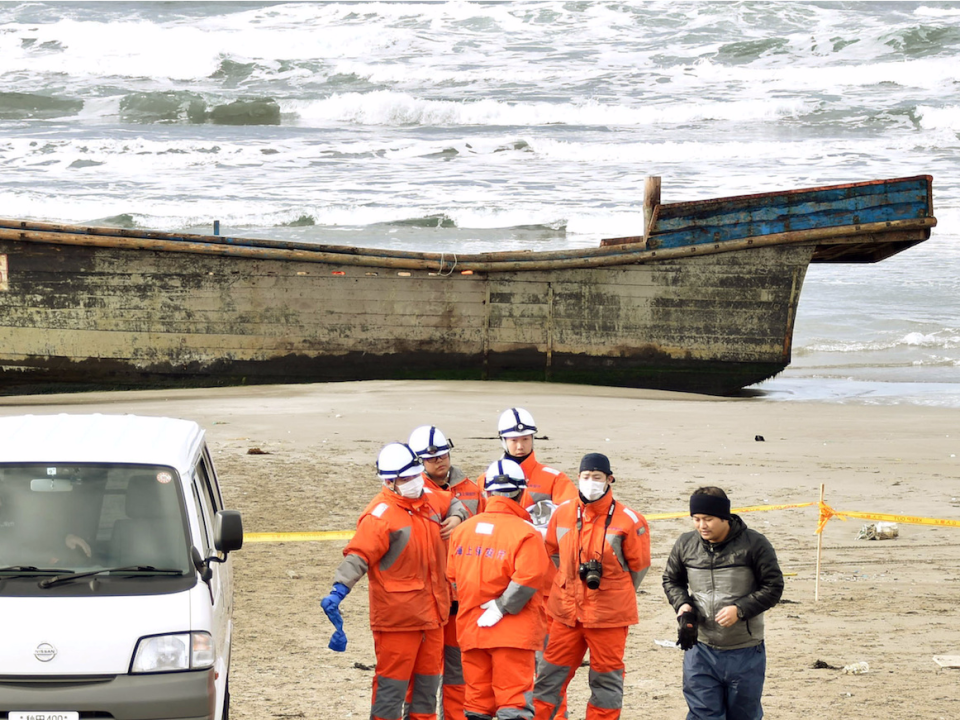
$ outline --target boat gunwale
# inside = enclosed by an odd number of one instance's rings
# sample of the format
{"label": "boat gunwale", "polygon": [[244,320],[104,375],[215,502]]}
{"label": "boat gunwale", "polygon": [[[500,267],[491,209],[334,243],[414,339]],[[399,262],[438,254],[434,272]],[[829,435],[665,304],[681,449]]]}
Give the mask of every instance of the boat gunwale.
{"label": "boat gunwale", "polygon": [[554,251],[546,253],[489,253],[457,256],[451,253],[415,253],[410,257],[397,257],[386,254],[376,255],[372,252],[343,254],[322,251],[306,244],[305,249],[159,239],[155,238],[55,232],[40,232],[0,227],[0,240],[137,250],[177,252],[271,260],[300,261],[350,266],[377,267],[401,270],[424,270],[446,275],[456,272],[497,272],[578,269],[655,262],[688,257],[746,250],[751,248],[785,244],[819,243],[857,236],[879,236],[874,242],[881,242],[884,233],[908,230],[928,230],[938,224],[935,217],[927,217],[793,231],[671,248],[650,249],[644,242],[607,246],[577,251]]}
{"label": "boat gunwale", "polygon": [[[577,263],[599,258],[609,258],[602,265],[617,265],[662,258],[667,248],[648,248],[646,238],[635,236],[636,242],[603,244],[595,247],[545,251],[522,250],[466,254],[451,252],[423,252],[213,235],[206,235],[52,223],[0,218],[0,237],[11,239],[9,231],[20,230],[23,239],[40,242],[55,242],[25,235],[29,233],[47,233],[63,235],[114,238],[128,240],[150,240],[185,244],[182,248],[150,248],[184,252],[198,252],[195,246],[203,245],[260,250],[279,250],[317,255],[308,259],[315,262],[338,262],[368,266],[380,264],[384,259],[408,260],[416,264],[407,269],[420,269],[422,263],[436,263],[437,271],[476,270],[503,263],[514,263],[516,267],[503,269],[532,269],[531,264],[558,261]],[[931,228],[937,224],[932,211],[932,175],[916,176],[866,181],[664,204],[655,206],[655,218],[674,214],[677,210],[752,203],[765,198],[788,197],[807,193],[923,181],[927,184],[928,222],[918,227]],[[860,230],[868,225],[833,226],[698,244],[669,249],[683,251],[680,255],[737,250],[730,243],[754,245],[762,238],[784,238],[776,242],[798,242],[793,237],[797,232],[828,233],[815,239],[826,239],[865,232],[871,233],[895,228],[890,224],[909,221],[884,221],[870,226],[888,224],[886,228]],[[85,243],[63,239],[64,244],[111,245],[107,243]],[[370,258],[356,263],[346,258]],[[114,243],[115,247],[121,248],[131,243]],[[897,225],[896,230],[918,225]],[[319,259],[321,255],[337,259]]]}
{"label": "boat gunwale", "polygon": [[932,211],[932,188],[933,176],[928,174],[921,175],[818,186],[769,191],[758,193],[720,197],[661,204],[665,209],[669,208],[672,217],[675,210],[685,211],[691,208],[705,208],[727,204],[734,207],[762,205],[764,200],[779,197],[788,197],[817,192],[860,189],[920,181],[927,186],[928,210]]}

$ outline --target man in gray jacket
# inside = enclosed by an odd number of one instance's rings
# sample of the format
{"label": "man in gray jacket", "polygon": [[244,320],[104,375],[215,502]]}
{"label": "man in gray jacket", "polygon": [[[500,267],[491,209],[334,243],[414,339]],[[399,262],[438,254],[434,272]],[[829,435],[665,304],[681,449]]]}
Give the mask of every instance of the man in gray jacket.
{"label": "man in gray jacket", "polygon": [[748,528],[740,518],[730,513],[730,502],[723,490],[714,486],[696,489],[689,500],[695,531],[684,534],[677,540],[667,561],[663,577],[664,590],[680,621],[680,639],[685,651],[683,667],[683,691],[689,710],[686,720],[758,720],[763,717],[761,702],[766,662],[763,613],[779,601],[785,585],[773,546],[762,534]]}

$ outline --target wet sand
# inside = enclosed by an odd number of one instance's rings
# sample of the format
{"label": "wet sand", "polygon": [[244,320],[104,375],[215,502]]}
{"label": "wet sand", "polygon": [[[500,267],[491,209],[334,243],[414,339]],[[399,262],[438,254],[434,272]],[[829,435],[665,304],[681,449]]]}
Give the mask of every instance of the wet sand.
{"label": "wet sand", "polygon": [[[379,488],[373,465],[378,449],[386,442],[405,439],[417,424],[437,424],[456,444],[453,461],[473,478],[500,454],[495,430],[498,413],[515,404],[529,409],[538,423],[537,458],[573,476],[582,453],[597,451],[609,455],[617,478],[615,496],[642,514],[684,512],[691,490],[705,484],[723,486],[736,506],[815,502],[823,482],[827,503],[837,510],[886,513],[960,520],[960,411],[938,408],[764,401],[758,398],[723,399],[626,389],[517,383],[375,382],[0,398],[0,414],[75,412],[133,413],[193,418],[206,428],[228,507],[241,510],[248,533],[352,529],[360,511]],[[960,654],[960,611],[958,603],[960,528],[900,524],[896,540],[868,541],[855,539],[865,520],[830,521],[824,534],[819,603],[814,601],[817,510],[813,508],[744,513],[746,524],[767,534],[777,551],[787,580],[784,602],[767,615],[768,667],[764,706],[769,718],[960,718],[959,671],[939,669],[932,656]],[[342,655],[325,649],[331,628],[319,608],[346,541],[250,543],[235,556],[237,588],[231,692],[233,718],[303,717],[316,718],[368,717],[373,657],[364,581],[343,603],[349,647]],[[686,712],[680,689],[682,651],[656,645],[655,640],[675,639],[676,626],[659,584],[664,561],[676,537],[690,526],[687,519],[651,520],[653,565],[638,594],[641,622],[629,634],[623,717],[680,718]],[[571,718],[583,718],[588,691],[585,667],[570,685]],[[812,666],[818,661],[837,667],[866,660],[871,670],[859,676]]]}

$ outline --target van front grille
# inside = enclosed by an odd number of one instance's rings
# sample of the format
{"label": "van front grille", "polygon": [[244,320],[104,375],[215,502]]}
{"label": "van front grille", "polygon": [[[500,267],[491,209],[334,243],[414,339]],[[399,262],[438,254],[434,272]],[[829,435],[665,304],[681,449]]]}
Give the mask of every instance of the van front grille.
{"label": "van front grille", "polygon": [[[82,720],[111,720],[115,717],[112,713],[97,711],[81,711],[78,717]],[[9,715],[8,711],[0,711],[0,720],[9,720]]]}
{"label": "van front grille", "polygon": [[[85,685],[111,682],[118,676],[114,675],[80,675],[58,676],[16,676],[6,675],[0,677],[0,687],[4,686],[13,687],[20,686],[34,689],[46,686],[53,688],[60,688],[72,685]],[[7,720],[8,713],[1,711],[0,720]]]}

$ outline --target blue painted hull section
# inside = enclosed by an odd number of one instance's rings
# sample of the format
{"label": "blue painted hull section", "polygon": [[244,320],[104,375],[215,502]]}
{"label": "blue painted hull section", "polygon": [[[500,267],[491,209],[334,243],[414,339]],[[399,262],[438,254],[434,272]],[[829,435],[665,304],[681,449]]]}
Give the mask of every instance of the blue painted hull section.
{"label": "blue painted hull section", "polygon": [[792,232],[932,217],[931,177],[921,176],[895,180],[764,194],[695,202],[660,205],[648,242],[650,249],[677,248]]}

